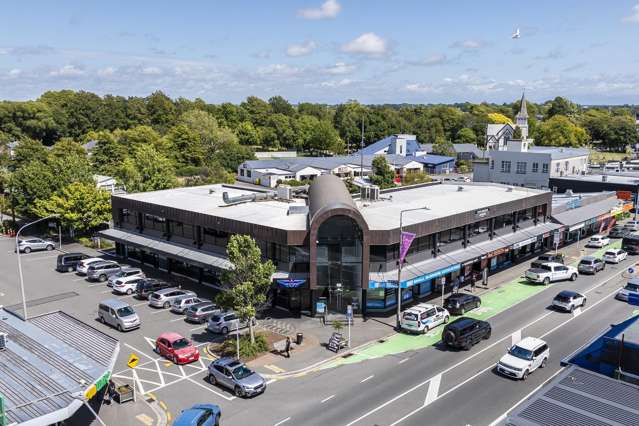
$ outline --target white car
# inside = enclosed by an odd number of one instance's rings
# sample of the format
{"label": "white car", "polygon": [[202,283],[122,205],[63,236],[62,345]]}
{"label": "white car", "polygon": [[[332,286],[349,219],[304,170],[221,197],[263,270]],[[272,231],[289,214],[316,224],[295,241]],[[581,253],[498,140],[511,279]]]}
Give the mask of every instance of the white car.
{"label": "white car", "polygon": [[116,274],[108,278],[107,286],[111,288],[117,279],[124,278],[133,276],[145,278],[145,273],[139,268],[132,267],[128,266],[122,266],[121,271]]}
{"label": "white car", "polygon": [[556,309],[565,311],[569,312],[573,312],[575,308],[580,307],[584,307],[586,303],[586,297],[582,294],[572,291],[568,290],[564,290],[556,295],[552,302],[552,306]]}
{"label": "white car", "polygon": [[610,244],[610,240],[608,237],[600,235],[593,235],[587,243],[586,246],[590,247],[599,248],[605,247],[606,245]]}
{"label": "white car", "polygon": [[626,259],[627,257],[627,252],[621,249],[612,249],[606,251],[603,256],[603,260],[608,263],[613,263],[617,264]]}
{"label": "white car", "polygon": [[626,286],[620,289],[615,296],[616,299],[624,301],[628,301],[630,297],[639,298],[639,278],[630,278],[627,283]]}
{"label": "white car", "polygon": [[77,264],[77,267],[76,272],[81,275],[86,275],[89,267],[91,264],[99,262],[104,262],[105,260],[106,259],[95,257],[91,258],[90,258],[82,260]]}
{"label": "white car", "polygon": [[419,304],[408,309],[403,312],[400,321],[401,329],[408,332],[419,333],[424,333],[437,326],[443,323],[447,323],[450,317],[449,313],[445,308],[425,303],[423,304]]}
{"label": "white car", "polygon": [[544,368],[550,355],[549,348],[546,342],[540,339],[533,337],[526,337],[518,343],[510,348],[507,354],[503,356],[497,364],[497,371],[509,377],[525,380],[529,374],[539,368]]}
{"label": "white car", "polygon": [[113,286],[113,292],[116,293],[130,295],[136,291],[138,283],[143,281],[144,277],[135,275],[134,276],[122,277],[114,281]]}

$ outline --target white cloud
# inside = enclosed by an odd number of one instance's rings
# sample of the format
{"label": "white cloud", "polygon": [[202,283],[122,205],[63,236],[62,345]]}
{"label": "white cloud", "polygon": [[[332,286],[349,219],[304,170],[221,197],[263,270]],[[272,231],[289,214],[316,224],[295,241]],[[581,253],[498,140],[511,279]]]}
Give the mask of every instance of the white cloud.
{"label": "white cloud", "polygon": [[422,84],[416,83],[410,83],[412,84],[408,84],[404,87],[406,91],[417,93],[429,93],[438,92],[441,90],[431,85]]}
{"label": "white cloud", "polygon": [[360,35],[360,36],[355,39],[343,45],[342,48],[342,52],[361,54],[372,56],[378,56],[386,54],[388,51],[388,44],[386,40],[371,32]]}
{"label": "white cloud", "polygon": [[445,54],[435,54],[421,60],[411,61],[407,61],[408,65],[421,66],[431,66],[442,65],[450,62],[448,58]]}
{"label": "white cloud", "polygon": [[81,69],[73,65],[66,65],[58,69],[50,72],[49,74],[54,77],[72,77],[81,76],[85,74],[84,70]]}
{"label": "white cloud", "polygon": [[345,86],[352,84],[354,81],[350,79],[343,79],[339,80],[325,81],[320,84],[321,87],[326,87],[333,88]]}
{"label": "white cloud", "polygon": [[97,73],[99,77],[110,77],[114,75],[116,71],[117,70],[113,67],[107,67],[105,68],[99,69]]}
{"label": "white cloud", "polygon": [[470,50],[474,49],[478,49],[484,46],[483,42],[477,40],[467,39],[469,40],[458,41],[452,44],[451,47],[456,48],[468,49]]}
{"label": "white cloud", "polygon": [[290,66],[286,64],[271,64],[271,65],[260,67],[257,72],[259,75],[280,77],[285,76],[292,76],[296,75],[300,73],[300,68]]}
{"label": "white cloud", "polygon": [[622,22],[627,23],[639,23],[639,3],[632,8],[631,14],[622,18]]}
{"label": "white cloud", "polygon": [[141,74],[146,75],[160,75],[162,74],[162,70],[160,68],[153,66],[149,66],[151,67],[146,67],[141,70]]}
{"label": "white cloud", "polygon": [[23,72],[19,69],[15,68],[13,69],[12,69],[7,73],[9,77],[17,77],[21,75],[22,73]]}
{"label": "white cloud", "polygon": [[312,41],[307,41],[300,44],[292,44],[287,48],[286,53],[289,57],[296,57],[308,55],[317,47],[316,43]]}
{"label": "white cloud", "polygon": [[334,65],[328,67],[324,70],[329,74],[337,75],[348,74],[352,72],[356,69],[355,65],[349,64],[347,64],[343,62],[338,62]]}
{"label": "white cloud", "polygon": [[331,19],[336,17],[339,13],[341,9],[341,6],[337,0],[327,0],[318,8],[310,8],[302,9],[298,11],[298,16],[299,16],[305,19],[317,20],[322,19]]}

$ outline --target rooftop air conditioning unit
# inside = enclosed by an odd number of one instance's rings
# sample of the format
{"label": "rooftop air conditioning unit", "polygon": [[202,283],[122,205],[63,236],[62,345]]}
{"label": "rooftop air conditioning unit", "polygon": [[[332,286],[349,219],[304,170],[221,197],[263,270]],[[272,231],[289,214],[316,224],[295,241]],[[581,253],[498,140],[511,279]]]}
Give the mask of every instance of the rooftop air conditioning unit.
{"label": "rooftop air conditioning unit", "polygon": [[0,333],[0,351],[2,351],[6,349],[6,347],[8,339],[8,335],[5,333]]}
{"label": "rooftop air conditioning unit", "polygon": [[375,185],[364,185],[366,186],[362,186],[360,191],[361,197],[362,200],[375,201],[379,200],[380,189],[379,186]]}
{"label": "rooftop air conditioning unit", "polygon": [[565,193],[567,197],[571,197],[573,196],[573,192],[572,189],[567,189]]}
{"label": "rooftop air conditioning unit", "polygon": [[290,200],[291,198],[291,187],[287,185],[281,185],[277,187],[277,196],[279,199],[286,200]]}

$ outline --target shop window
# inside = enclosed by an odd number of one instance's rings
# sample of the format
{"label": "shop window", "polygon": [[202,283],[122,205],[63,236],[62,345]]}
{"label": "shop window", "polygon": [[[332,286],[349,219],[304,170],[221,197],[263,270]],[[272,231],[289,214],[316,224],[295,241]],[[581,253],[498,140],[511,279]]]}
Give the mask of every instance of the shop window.
{"label": "shop window", "polygon": [[504,173],[510,173],[511,171],[511,161],[501,161],[501,172]]}
{"label": "shop window", "polygon": [[378,289],[369,289],[367,292],[367,300],[366,304],[368,308],[385,308],[385,288],[380,288]]}
{"label": "shop window", "polygon": [[532,165],[532,173],[538,173],[539,169],[539,163],[535,162],[533,162]]}
{"label": "shop window", "polygon": [[526,162],[517,162],[516,165],[516,174],[526,174],[527,164]]}
{"label": "shop window", "polygon": [[549,167],[548,163],[544,163],[542,166],[542,172],[546,174],[549,172]]}

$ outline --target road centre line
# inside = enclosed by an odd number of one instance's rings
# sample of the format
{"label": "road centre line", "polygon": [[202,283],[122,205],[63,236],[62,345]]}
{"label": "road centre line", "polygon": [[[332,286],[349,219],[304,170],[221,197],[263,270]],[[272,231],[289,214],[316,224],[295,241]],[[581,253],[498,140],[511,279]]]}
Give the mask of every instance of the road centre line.
{"label": "road centre line", "polygon": [[369,376],[364,379],[359,382],[362,383],[363,383],[375,377],[373,376],[375,375],[371,375]]}
{"label": "road centre line", "polygon": [[410,358],[405,358],[401,360],[397,363],[399,364],[403,364],[403,363],[408,361]]}
{"label": "road centre line", "polygon": [[274,426],[278,426],[290,420],[291,418],[292,417],[288,417],[284,419],[275,424],[274,425]]}
{"label": "road centre line", "polygon": [[320,401],[320,403],[324,403],[330,400],[336,396],[335,394],[334,394],[330,396],[325,398],[324,399]]}
{"label": "road centre line", "polygon": [[[480,371],[469,378],[456,385],[445,392],[437,398],[435,400],[442,398],[456,390],[467,383],[473,380],[480,375],[496,367],[493,364],[488,367]],[[538,338],[543,338],[572,321],[577,317],[571,315],[568,319],[540,336]],[[391,426],[395,426],[428,406],[428,404],[426,404],[414,410],[390,425]],[[584,310],[584,312],[593,308],[606,300],[618,291],[616,288],[615,290],[607,294],[601,299],[594,303]]]}
{"label": "road centre line", "polygon": [[[407,390],[357,418],[346,425],[347,426],[351,426],[356,423],[382,409],[388,405],[430,382],[432,377]],[[512,333],[506,335],[499,340],[451,366],[439,373],[439,374],[443,375],[458,367],[508,339],[512,337]],[[625,272],[625,268],[605,280],[593,286],[583,293],[587,294],[596,289],[606,284],[620,275]],[[528,328],[556,312],[551,311],[544,314],[520,328],[523,329]],[[619,291],[616,288],[613,292]],[[597,304],[589,306],[591,308]],[[600,300],[605,300],[605,296],[604,298]],[[441,395],[440,398],[444,396],[445,395]],[[493,368],[494,366],[489,367]]]}

